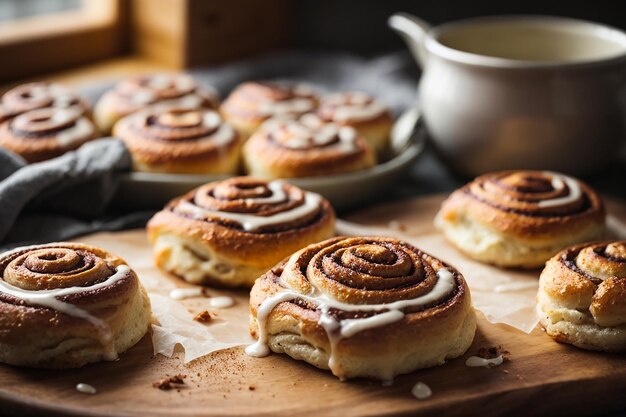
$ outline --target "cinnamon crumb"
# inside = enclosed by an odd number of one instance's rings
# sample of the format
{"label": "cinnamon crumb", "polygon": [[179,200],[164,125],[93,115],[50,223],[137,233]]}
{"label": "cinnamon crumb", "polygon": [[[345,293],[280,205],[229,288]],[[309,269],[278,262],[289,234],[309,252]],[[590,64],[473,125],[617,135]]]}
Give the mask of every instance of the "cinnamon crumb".
{"label": "cinnamon crumb", "polygon": [[157,381],[152,384],[154,388],[157,388],[161,390],[170,390],[176,387],[179,392],[180,387],[178,386],[185,384],[184,380],[187,376],[183,374],[178,374],[173,376],[167,376]]}
{"label": "cinnamon crumb", "polygon": [[393,230],[398,230],[396,231],[404,232],[408,229],[406,225],[396,220],[392,220],[388,223],[388,227]]}
{"label": "cinnamon crumb", "polygon": [[251,391],[253,391],[257,388],[255,386],[251,385],[247,388]]}
{"label": "cinnamon crumb", "polygon": [[506,350],[501,346],[493,346],[491,347],[483,347],[478,350],[477,356],[484,359],[493,359],[501,355],[502,355],[503,361],[505,362],[509,361],[509,356],[510,352]]}
{"label": "cinnamon crumb", "polygon": [[194,317],[193,319],[201,323],[206,323],[210,322],[213,318],[211,314],[208,310],[203,310]]}

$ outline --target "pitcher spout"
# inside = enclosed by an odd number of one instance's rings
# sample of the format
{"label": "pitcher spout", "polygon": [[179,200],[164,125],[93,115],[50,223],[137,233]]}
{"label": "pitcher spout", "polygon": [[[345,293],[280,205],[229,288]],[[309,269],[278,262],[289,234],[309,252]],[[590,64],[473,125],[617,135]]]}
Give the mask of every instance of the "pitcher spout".
{"label": "pitcher spout", "polygon": [[389,17],[388,22],[389,27],[398,33],[405,41],[419,66],[423,69],[427,63],[428,57],[428,53],[424,46],[424,40],[431,27],[427,22],[420,18],[407,13],[396,13]]}

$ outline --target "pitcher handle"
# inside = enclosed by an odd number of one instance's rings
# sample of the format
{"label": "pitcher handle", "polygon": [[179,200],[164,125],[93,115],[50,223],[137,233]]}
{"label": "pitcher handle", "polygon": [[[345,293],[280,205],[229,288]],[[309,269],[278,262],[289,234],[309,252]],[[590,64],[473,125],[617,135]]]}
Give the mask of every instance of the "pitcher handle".
{"label": "pitcher handle", "polygon": [[428,60],[428,53],[423,45],[427,34],[432,26],[424,20],[408,13],[401,12],[391,15],[388,20],[388,25],[400,35],[405,40],[418,64],[423,70]]}

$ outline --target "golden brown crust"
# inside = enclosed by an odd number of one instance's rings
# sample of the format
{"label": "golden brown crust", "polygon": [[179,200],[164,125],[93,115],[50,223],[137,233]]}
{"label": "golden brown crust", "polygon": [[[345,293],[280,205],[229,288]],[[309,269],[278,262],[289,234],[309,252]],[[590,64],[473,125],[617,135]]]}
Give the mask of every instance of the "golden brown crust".
{"label": "golden brown crust", "polygon": [[[325,239],[333,234],[335,217],[334,212],[328,201],[315,195],[319,200],[319,204],[311,205],[311,210],[291,219],[249,230],[245,230],[240,222],[224,217],[229,214],[244,214],[259,217],[264,217],[288,213],[305,208],[308,204],[308,194],[296,187],[283,183],[273,185],[286,194],[284,198],[278,198],[274,201],[254,201],[278,195],[267,182],[247,177],[237,177],[223,181],[211,183],[193,190],[185,195],[172,201],[149,221],[147,228],[149,239],[154,244],[161,235],[173,235],[197,244],[202,248],[206,248],[208,253],[217,254],[231,263],[231,268],[241,265],[251,268],[253,272],[243,272],[239,274],[238,280],[230,285],[252,285],[258,271],[264,272],[281,259],[308,244]],[[216,283],[216,277],[208,274],[203,282]],[[156,254],[157,264],[163,268],[165,261]],[[229,285],[229,281],[219,280],[220,284]]]}
{"label": "golden brown crust", "polygon": [[[272,337],[280,337],[286,332],[297,332],[301,338],[298,343],[310,345],[313,352],[307,357],[296,357],[320,367],[329,368],[341,379],[362,376],[388,380],[397,374],[442,363],[444,359],[462,355],[472,341],[475,325],[469,290],[462,275],[452,267],[408,244],[393,238],[375,237],[338,237],[309,246],[283,261],[260,278],[252,289],[250,303],[251,315],[250,330],[253,337],[259,337],[258,314],[262,304],[271,297],[286,291],[300,294],[291,300],[278,303],[271,311],[265,324],[273,351]],[[446,268],[451,274],[453,281],[452,287],[429,302],[403,308],[404,317],[394,322],[364,329],[333,343],[329,332],[321,323],[322,312],[318,303],[306,298],[312,294],[323,294],[322,300],[327,298],[351,305],[389,304],[429,296],[442,279],[437,272]],[[384,308],[376,312],[361,310],[354,311],[331,307],[331,315],[338,321],[360,319],[388,312]],[[323,356],[323,363],[317,362],[316,356]],[[293,356],[294,351],[284,350]]]}
{"label": "golden brown crust", "polygon": [[91,118],[91,107],[86,101],[71,90],[57,83],[45,82],[35,82],[20,85],[9,90],[3,95],[0,104],[0,123],[4,121],[15,117],[21,114],[32,110],[51,107],[76,109],[81,114]]}
{"label": "golden brown crust", "polygon": [[305,114],[297,120],[272,119],[266,122],[248,141],[244,146],[244,161],[249,174],[268,179],[306,177],[344,173],[369,168],[376,164],[376,154],[364,139],[352,128],[324,122],[313,114]]}
{"label": "golden brown crust", "polygon": [[559,253],[547,262],[546,267],[541,274],[538,307],[544,326],[549,334],[560,341],[570,343],[583,348],[612,351],[626,351],[626,255],[626,241],[617,241],[580,244],[569,248]]}
{"label": "golden brown crust", "polygon": [[136,168],[143,170],[170,172],[186,172],[220,174],[231,174],[237,172],[241,142],[237,131],[222,121],[217,113],[211,110],[199,109],[170,108],[168,109],[150,109],[127,116],[117,122],[114,128],[114,135],[125,142],[135,161]]}
{"label": "golden brown crust", "polygon": [[503,171],[483,175],[453,193],[444,201],[435,221],[436,226],[443,231],[449,241],[469,256],[480,261],[506,267],[538,268],[557,252],[573,244],[602,238],[605,230],[605,209],[599,196],[587,185],[571,177],[549,171]]}
{"label": "golden brown crust", "polygon": [[314,110],[319,102],[315,93],[309,88],[301,85],[291,86],[286,86],[268,82],[247,82],[241,84],[229,95],[220,108],[220,111],[226,120],[238,129],[245,139],[260,127],[263,122],[274,117],[296,117]]}
{"label": "golden brown crust", "polygon": [[20,155],[29,162],[37,162],[53,158],[71,150],[76,149],[86,142],[99,137],[96,127],[86,116],[82,115],[80,111],[73,108],[63,108],[49,107],[29,111],[5,122],[0,125],[0,146],[10,150]]}
{"label": "golden brown crust", "polygon": [[592,223],[603,224],[605,216],[604,206],[598,194],[582,181],[575,180],[582,192],[580,197],[570,202],[554,206],[541,207],[540,202],[565,197],[571,192],[566,185],[562,190],[555,190],[550,182],[556,176],[552,173],[539,171],[504,171],[482,175],[452,194],[442,205],[442,213],[452,215],[458,207],[465,207],[473,218],[503,233],[530,239],[562,233],[571,233]]}
{"label": "golden brown crust", "polygon": [[[20,248],[0,255],[0,280],[4,283],[0,288],[0,361],[15,365],[52,368],[80,367],[87,363],[105,359],[111,360],[137,342],[148,330],[150,315],[149,301],[134,271],[130,269],[118,270],[125,262],[121,259],[101,249],[82,244],[61,242]],[[61,308],[53,307],[24,297],[36,296],[41,291],[68,289],[84,286],[85,290],[53,297],[67,306]],[[98,285],[116,274],[120,274],[119,278],[104,286]],[[23,296],[9,292],[16,290]],[[70,309],[80,309],[76,313]]]}
{"label": "golden brown crust", "polygon": [[192,77],[186,74],[154,74],[126,78],[118,83],[113,89],[106,92],[100,99],[96,105],[95,112],[96,121],[103,132],[108,133],[119,119],[137,111],[156,106],[163,107],[179,107],[199,109],[216,109],[219,105],[219,101],[215,91],[208,88],[200,87]]}

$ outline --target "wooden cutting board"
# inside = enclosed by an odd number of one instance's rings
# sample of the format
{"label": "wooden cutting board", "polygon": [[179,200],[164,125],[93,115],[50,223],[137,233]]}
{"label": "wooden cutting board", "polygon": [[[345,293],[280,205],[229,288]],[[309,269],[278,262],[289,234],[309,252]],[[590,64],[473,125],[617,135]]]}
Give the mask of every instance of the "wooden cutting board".
{"label": "wooden cutting board", "polygon": [[[146,337],[117,362],[94,364],[77,370],[57,371],[29,370],[0,365],[0,414],[26,415],[31,414],[99,416],[156,416],[313,415],[317,416],[338,415],[343,417],[374,415],[471,415],[490,416],[503,415],[588,414],[595,415],[626,409],[626,356],[588,352],[554,342],[538,328],[529,335],[503,325],[493,325],[480,316],[475,341],[465,356],[441,366],[398,377],[393,386],[383,387],[380,383],[362,380],[341,383],[328,372],[277,354],[261,359],[249,358],[240,347],[218,352],[184,366],[179,354],[173,358],[153,357],[150,338]],[[435,196],[376,207],[351,216],[351,220],[383,227],[393,220],[402,224],[413,233],[432,233],[431,221],[443,197]],[[465,359],[480,348],[500,345],[510,352],[510,361],[491,369],[465,367]],[[162,391],[152,387],[153,382],[165,376],[179,373],[187,374],[186,384],[179,390]],[[432,387],[433,395],[429,400],[418,400],[409,393],[418,380]],[[622,221],[626,221],[626,203],[610,202],[609,211]],[[75,385],[80,382],[90,383],[98,389],[96,396],[77,393]],[[246,292],[221,292],[235,297],[242,314],[247,308]],[[149,252],[142,231],[134,231],[134,239]],[[132,266],[134,259],[126,259]]]}

